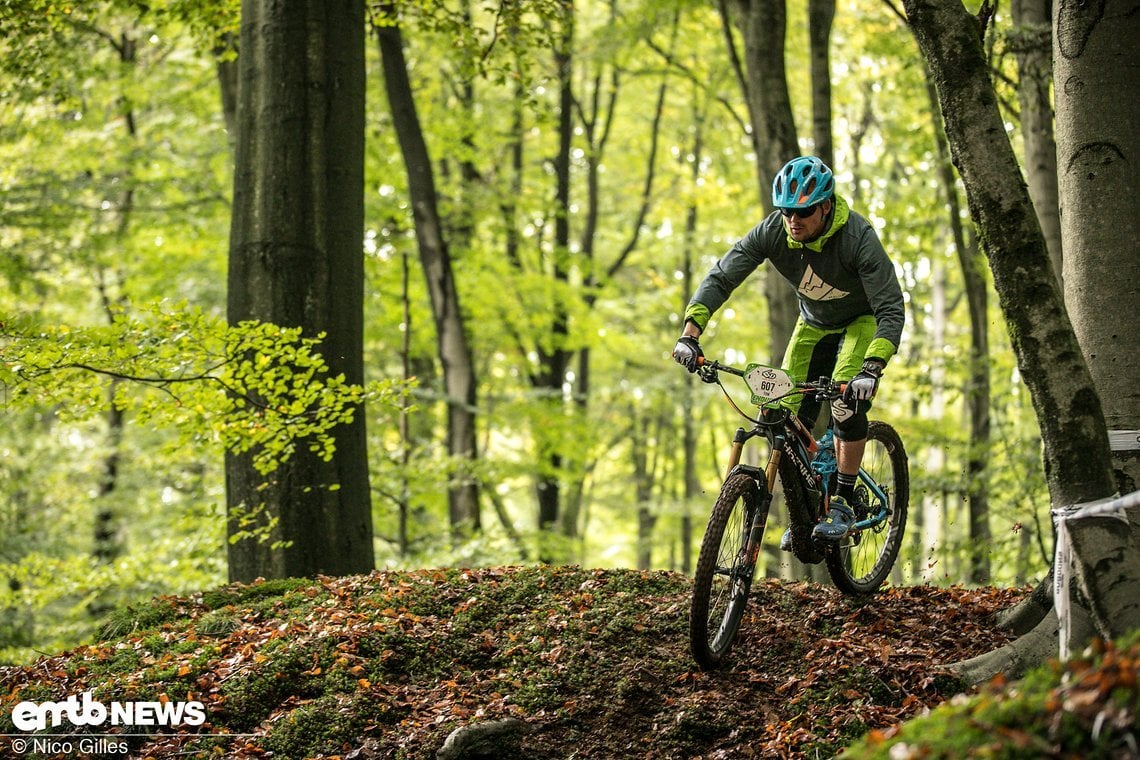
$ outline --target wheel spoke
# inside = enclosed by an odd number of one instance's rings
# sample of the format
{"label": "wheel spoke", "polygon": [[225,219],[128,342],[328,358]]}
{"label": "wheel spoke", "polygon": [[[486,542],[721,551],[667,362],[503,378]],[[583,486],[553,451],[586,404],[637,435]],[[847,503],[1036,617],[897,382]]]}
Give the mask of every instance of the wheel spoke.
{"label": "wheel spoke", "polygon": [[765,510],[762,519],[766,517],[768,499],[761,496],[761,485],[747,475],[739,474],[727,480],[710,517],[698,560],[690,622],[690,643],[694,657],[702,667],[714,667],[727,654],[738,630],[754,572],[746,547],[746,539],[758,510]]}
{"label": "wheel spoke", "polygon": [[869,434],[858,487],[860,499],[869,506],[859,531],[851,536],[828,557],[829,571],[836,585],[847,593],[869,593],[878,589],[888,576],[900,549],[905,525],[909,487],[906,457],[896,431],[883,423],[873,422]]}

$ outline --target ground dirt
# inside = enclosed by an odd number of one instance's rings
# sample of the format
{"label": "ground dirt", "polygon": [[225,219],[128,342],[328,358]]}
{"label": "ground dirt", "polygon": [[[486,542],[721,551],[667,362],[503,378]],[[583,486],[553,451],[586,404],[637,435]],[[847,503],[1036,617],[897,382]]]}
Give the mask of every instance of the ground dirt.
{"label": "ground dirt", "polygon": [[[71,752],[24,753],[20,757],[245,758],[399,758],[433,760],[453,730],[512,718],[486,758],[830,758],[862,736],[889,737],[899,724],[965,691],[943,666],[1001,646],[1010,638],[991,624],[993,613],[1020,600],[1028,589],[893,587],[865,600],[846,597],[827,585],[758,580],[739,640],[724,667],[711,673],[698,670],[688,654],[689,579],[673,573],[550,567],[431,570],[228,586],[188,597],[162,597],[116,614],[104,629],[103,641],[27,665],[0,670],[0,756],[29,735],[11,723],[17,704],[60,701],[89,692],[93,702],[200,703],[206,719],[201,725],[150,726],[47,727]],[[116,741],[111,753],[81,752],[92,733]]]}

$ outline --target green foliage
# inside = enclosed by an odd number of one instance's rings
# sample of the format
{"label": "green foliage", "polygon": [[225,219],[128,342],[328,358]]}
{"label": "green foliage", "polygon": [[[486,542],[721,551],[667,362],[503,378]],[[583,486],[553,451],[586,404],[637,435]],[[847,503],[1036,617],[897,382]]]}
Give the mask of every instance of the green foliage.
{"label": "green foliage", "polygon": [[257,471],[268,475],[303,444],[328,462],[335,452],[332,430],[351,421],[365,401],[384,403],[392,399],[393,383],[377,383],[367,390],[347,383],[342,375],[332,376],[318,349],[323,336],[303,337],[300,329],[252,322],[230,325],[184,305],[158,305],[138,316],[114,315],[110,325],[84,328],[40,324],[28,317],[5,322],[0,337],[0,381],[11,409],[55,407],[62,422],[84,421],[110,408],[129,413],[141,424],[179,430],[184,445],[218,444],[235,453],[252,452]]}
{"label": "green foliage", "polygon": [[162,18],[167,18],[183,24],[192,31],[206,49],[223,58],[236,58],[236,48],[235,41],[240,29],[240,0],[163,0],[159,2],[147,2],[147,10]]}
{"label": "green foliage", "polygon": [[396,23],[444,39],[451,51],[450,58],[463,77],[483,76],[500,84],[516,73],[515,66],[519,61],[531,57],[535,49],[549,48],[557,39],[558,28],[564,21],[568,7],[562,0],[534,0],[524,3],[504,3],[496,6],[462,5],[458,6],[439,0],[400,0],[390,3],[369,3],[369,20],[375,26],[388,26]]}
{"label": "green foliage", "polygon": [[[373,25],[399,15],[415,93],[432,158],[479,381],[479,456],[475,464],[446,457],[447,406],[425,280],[419,269],[405,173],[380,87],[369,91],[365,241],[367,370],[372,383],[359,388],[327,373],[318,337],[271,325],[224,325],[231,157],[216,85],[218,54],[231,58],[239,4],[232,0],[78,3],[0,0],[0,337],[0,634],[4,659],[87,638],[108,608],[149,596],[211,586],[225,576],[222,451],[252,451],[264,473],[303,446],[332,458],[331,430],[366,413],[378,563],[388,567],[522,562],[544,553],[597,567],[637,563],[639,509],[657,520],[649,542],[653,567],[681,568],[694,551],[736,421],[711,388],[691,387],[668,356],[687,296],[684,261],[696,279],[763,213],[747,120],[717,12],[709,3],[682,2],[574,3],[571,250],[554,251],[551,158],[556,155],[557,71],[554,55],[571,6],[560,1],[469,6],[425,0],[369,5]],[[888,7],[860,0],[837,14],[832,43],[834,133],[840,190],[871,217],[898,266],[908,297],[909,330],[875,408],[904,433],[925,533],[914,517],[898,580],[958,581],[972,549],[962,508],[968,440],[962,423],[969,330],[936,167],[932,123],[914,41]],[[989,453],[995,581],[1020,582],[1044,573],[1049,552],[1047,504],[1033,413],[1002,332],[991,336],[995,436]],[[738,362],[769,360],[765,299],[758,277],[740,288],[706,333],[705,351]],[[483,487],[483,531],[466,543],[449,539],[446,488],[470,477]],[[801,134],[810,122],[805,15],[789,8],[788,82]],[[563,487],[565,519],[555,536],[536,531],[534,481],[555,476]],[[683,497],[682,431],[686,415],[697,427],[699,496]],[[571,370],[551,394],[534,391],[544,351],[571,351]],[[95,561],[94,523],[99,512],[111,513],[119,554],[107,564]],[[659,86],[666,85],[657,158],[649,165],[650,130]],[[369,81],[380,82],[378,52],[370,44]],[[565,333],[553,330],[555,304],[565,318]],[[631,476],[642,460],[645,482]]]}
{"label": "green foliage", "polygon": [[[333,429],[351,420],[367,403],[382,407],[396,397],[396,383],[378,382],[366,389],[329,374],[319,350],[320,338],[303,338],[299,330],[252,323],[228,327],[221,320],[186,306],[159,305],[133,316],[117,315],[108,326],[84,327],[42,324],[31,316],[5,320],[0,331],[0,380],[6,413],[14,418],[50,416],[54,424],[76,431],[91,427],[111,410],[126,414],[132,426],[159,434],[159,449],[174,457],[183,450],[251,452],[256,465],[267,477],[301,445],[327,459],[334,457]],[[0,572],[9,582],[0,589],[0,609],[14,620],[0,647],[29,647],[32,630],[21,631],[15,621],[24,618],[44,647],[50,642],[75,643],[72,637],[97,625],[99,611],[133,594],[194,588],[214,582],[223,574],[221,523],[213,505],[193,502],[169,519],[143,553],[128,555],[110,567],[78,546],[68,550],[53,535],[33,532],[31,510],[19,510],[8,521]],[[159,505],[174,506],[180,499],[173,483],[160,489]],[[9,462],[7,466],[32,484],[32,462]],[[195,491],[201,488],[190,462],[180,476]],[[52,497],[31,491],[21,497],[29,503],[49,501]],[[235,530],[230,541],[260,533],[258,529]],[[165,563],[169,577],[155,578],[154,562]],[[148,465],[155,476],[165,460],[152,458]]]}

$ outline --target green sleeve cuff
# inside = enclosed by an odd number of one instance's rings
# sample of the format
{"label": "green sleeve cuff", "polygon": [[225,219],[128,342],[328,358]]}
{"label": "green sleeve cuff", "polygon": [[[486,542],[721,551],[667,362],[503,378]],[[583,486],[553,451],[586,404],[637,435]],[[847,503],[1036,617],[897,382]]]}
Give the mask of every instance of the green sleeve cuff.
{"label": "green sleeve cuff", "polygon": [[693,302],[688,305],[685,312],[683,322],[691,320],[696,324],[699,329],[703,332],[711,318],[711,313],[707,307],[699,303]]}
{"label": "green sleeve cuff", "polygon": [[897,348],[891,341],[885,338],[875,338],[870,343],[865,353],[865,359],[876,358],[880,359],[884,362],[889,362],[896,352]]}

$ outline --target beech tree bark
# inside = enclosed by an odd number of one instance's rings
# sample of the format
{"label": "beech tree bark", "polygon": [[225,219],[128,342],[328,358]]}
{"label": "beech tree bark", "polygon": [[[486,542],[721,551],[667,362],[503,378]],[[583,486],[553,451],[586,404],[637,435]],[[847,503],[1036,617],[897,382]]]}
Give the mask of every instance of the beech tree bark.
{"label": "beech tree bark", "polygon": [[1030,389],[1045,445],[1046,475],[1054,505],[1074,504],[1113,493],[1111,474],[1107,469],[1108,443],[1100,402],[1076,340],[1048,260],[1044,240],[1020,170],[1002,123],[982,47],[982,28],[955,0],[906,0],[907,18],[932,69],[953,159],[966,185],[968,204],[989,263],[1023,379]]}
{"label": "beech tree bark", "polygon": [[[1049,260],[1045,241],[1000,116],[983,49],[983,26],[956,0],[905,0],[906,15],[935,80],[954,162],[964,180],[971,214],[977,224],[1021,374],[1031,393],[1044,444],[1045,472],[1054,508],[1108,498],[1115,490],[1106,424],[1099,397],[1069,319]],[[1129,524],[1112,516],[1071,522],[1078,578],[1096,632],[1111,638],[1140,624],[1140,564]],[[981,680],[1000,670],[1018,672],[1042,660],[1042,652],[1056,651],[1056,620],[1048,616],[1009,647],[960,665],[960,672],[972,680]]]}
{"label": "beech tree bark", "polygon": [[1140,161],[1140,50],[1135,42],[1140,34],[1140,17],[1133,3],[1115,0],[1087,4],[1058,0],[1055,10],[1054,62],[1057,108],[1057,144],[1067,307],[1101,400],[1108,427],[1112,431],[1113,463],[1122,493],[1140,488],[1140,332],[1134,323],[1140,311],[1140,255],[1136,252],[1140,231],[1137,168]]}
{"label": "beech tree bark", "polygon": [[236,52],[237,40],[235,35],[228,34],[218,43],[213,52],[217,59],[216,70],[219,86],[220,99],[227,136],[231,151],[236,147],[239,67],[237,57],[227,58],[226,54],[231,51]]}
{"label": "beech tree bark", "polygon": [[[232,324],[252,319],[302,328],[306,336],[326,335],[321,351],[334,375],[343,373],[348,383],[363,383],[363,282],[364,6],[362,0],[243,0],[240,42],[238,127],[228,279],[228,316]],[[229,545],[230,580],[369,572],[374,566],[370,494],[363,409],[358,409],[353,422],[335,429],[335,457],[327,463],[303,445],[266,480],[253,466],[251,455],[226,455],[227,509],[231,536],[239,529],[238,516],[260,508],[270,540],[243,539]]]}
{"label": "beech tree bark", "polygon": [[830,167],[834,168],[834,151],[832,133],[832,108],[829,43],[835,12],[835,0],[809,0],[808,4],[812,99],[812,133],[814,144],[814,154],[820,158]]}
{"label": "beech tree bark", "polygon": [[1054,135],[1054,113],[1051,96],[1052,74],[1051,39],[1051,0],[1012,0],[1011,10],[1015,27],[1010,36],[1018,67],[1018,97],[1020,109],[1020,122],[1028,187],[1045,239],[1054,271],[1058,278],[1062,277],[1062,253],[1057,164],[1057,148]]}
{"label": "beech tree bark", "polygon": [[382,58],[387,96],[406,169],[420,259],[428,287],[447,404],[447,451],[459,470],[448,487],[449,517],[453,537],[461,540],[481,527],[478,483],[468,467],[477,457],[476,426],[477,388],[473,361],[453,272],[450,249],[438,209],[438,198],[431,161],[420,123],[407,71],[402,35],[392,7],[386,6],[382,11],[388,18],[375,26]]}
{"label": "beech tree bark", "polygon": [[[800,153],[788,89],[784,58],[786,17],[785,0],[720,0],[727,44],[749,109],[761,205],[764,210],[769,207],[773,179],[786,162]],[[795,324],[798,312],[794,291],[773,268],[767,268],[765,286],[768,316],[771,363],[779,365]],[[731,31],[734,23],[742,34],[745,55],[743,65],[736,53]]]}

